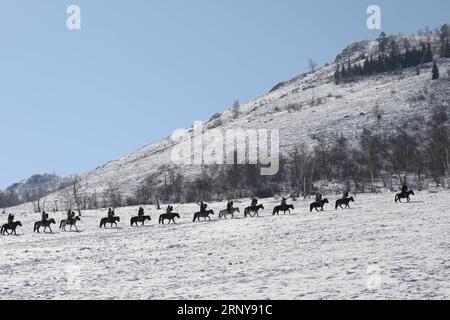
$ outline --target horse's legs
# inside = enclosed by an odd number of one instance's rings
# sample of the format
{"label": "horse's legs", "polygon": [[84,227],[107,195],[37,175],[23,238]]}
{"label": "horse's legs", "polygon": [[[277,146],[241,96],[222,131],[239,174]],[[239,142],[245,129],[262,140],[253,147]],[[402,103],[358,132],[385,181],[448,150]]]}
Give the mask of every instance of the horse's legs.
{"label": "horse's legs", "polygon": [[50,232],[53,233],[53,232],[50,226],[49,225]]}

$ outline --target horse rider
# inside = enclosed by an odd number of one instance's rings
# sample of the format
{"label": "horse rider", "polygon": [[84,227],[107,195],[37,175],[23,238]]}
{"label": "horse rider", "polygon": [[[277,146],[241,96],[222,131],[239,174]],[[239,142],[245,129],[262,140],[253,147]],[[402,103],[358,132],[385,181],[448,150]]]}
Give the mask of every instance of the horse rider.
{"label": "horse rider", "polygon": [[143,217],[145,213],[143,208],[141,206],[138,210],[138,217]]}
{"label": "horse rider", "polygon": [[317,202],[315,203],[320,203],[322,200],[322,194],[318,192],[316,195],[315,201]]}
{"label": "horse rider", "polygon": [[112,219],[115,215],[114,211],[110,208],[109,207],[108,214],[108,219]]}
{"label": "horse rider", "polygon": [[281,204],[279,204],[283,207],[286,207],[287,205],[287,198],[283,197],[282,196]]}
{"label": "horse rider", "polygon": [[252,198],[251,205],[252,208],[256,207],[258,203],[258,202],[257,198],[253,197],[255,198]]}
{"label": "horse rider", "polygon": [[228,201],[227,205],[227,209],[228,213],[229,213],[231,214],[233,209],[234,203],[233,201]]}
{"label": "horse rider", "polygon": [[69,209],[67,213],[67,219],[69,223],[73,223],[72,222],[75,216],[75,213]]}
{"label": "horse rider", "polygon": [[403,183],[402,188],[401,190],[402,194],[406,194],[407,193],[409,189],[407,185],[405,183],[404,185]]}
{"label": "horse rider", "polygon": [[204,214],[206,211],[206,209],[208,205],[202,201],[201,201],[199,205],[200,207],[200,213]]}
{"label": "horse rider", "polygon": [[347,188],[346,192],[345,190],[343,194],[343,199],[347,199],[349,196],[349,192]]}
{"label": "horse rider", "polygon": [[173,206],[169,205],[168,206],[166,209],[166,212],[167,214],[171,214],[173,210]]}
{"label": "horse rider", "polygon": [[49,215],[44,211],[42,213],[42,222],[43,222],[45,223],[48,219]]}
{"label": "horse rider", "polygon": [[8,216],[7,222],[8,220],[8,225],[11,227],[13,227],[14,221],[14,215],[12,215],[11,212]]}

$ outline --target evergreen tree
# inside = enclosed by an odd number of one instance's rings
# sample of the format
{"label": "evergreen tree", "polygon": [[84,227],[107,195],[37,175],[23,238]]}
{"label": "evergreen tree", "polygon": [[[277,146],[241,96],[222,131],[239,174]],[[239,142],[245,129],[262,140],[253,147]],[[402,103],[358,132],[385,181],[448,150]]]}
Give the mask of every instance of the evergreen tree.
{"label": "evergreen tree", "polygon": [[340,72],[340,68],[339,63],[337,63],[336,68],[334,75],[334,79],[336,84],[339,84],[340,83],[340,79],[341,75]]}
{"label": "evergreen tree", "polygon": [[406,52],[410,51],[411,49],[411,44],[408,38],[406,38],[404,39],[404,43],[403,45]]}
{"label": "evergreen tree", "polygon": [[379,37],[378,40],[379,50],[380,54],[384,55],[386,52],[388,41],[388,40],[385,33],[383,32],[382,32]]}
{"label": "evergreen tree", "polygon": [[439,69],[438,69],[436,61],[435,61],[433,65],[432,72],[432,80],[436,80],[439,79],[440,75]]}
{"label": "evergreen tree", "polygon": [[445,53],[445,58],[450,58],[450,44],[449,39],[446,40]]}
{"label": "evergreen tree", "polygon": [[447,49],[448,41],[448,37],[450,37],[450,27],[448,24],[444,24],[440,29],[440,33],[439,35],[441,47],[440,53],[440,57],[443,58],[448,58],[447,52],[448,53]]}
{"label": "evergreen tree", "polygon": [[345,66],[343,63],[341,73],[341,78],[343,78],[347,77],[347,72],[345,68]]}
{"label": "evergreen tree", "polygon": [[424,55],[425,61],[423,62],[427,63],[433,61],[433,55],[431,47],[431,44],[429,43],[428,42],[426,46],[425,57]]}

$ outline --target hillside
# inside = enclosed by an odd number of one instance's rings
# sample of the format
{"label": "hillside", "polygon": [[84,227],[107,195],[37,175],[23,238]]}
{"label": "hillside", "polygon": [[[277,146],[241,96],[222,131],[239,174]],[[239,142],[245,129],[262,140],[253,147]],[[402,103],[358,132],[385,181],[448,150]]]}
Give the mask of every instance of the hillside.
{"label": "hillside", "polygon": [[[267,94],[241,105],[237,118],[231,109],[216,115],[204,124],[204,130],[216,129],[225,130],[234,128],[251,129],[280,129],[280,146],[282,154],[286,154],[296,146],[302,144],[311,147],[318,143],[317,137],[343,134],[353,142],[364,127],[385,132],[396,126],[409,123],[414,131],[414,122],[419,119],[427,119],[431,113],[429,102],[430,97],[447,103],[450,90],[448,79],[431,80],[431,64],[423,64],[421,74],[417,75],[415,68],[405,69],[400,72],[376,75],[354,82],[336,85],[333,78],[337,63],[349,61],[355,63],[363,61],[363,57],[377,52],[377,41],[365,41],[351,45],[338,55],[335,62],[312,73],[302,75],[276,86]],[[125,196],[130,196],[149,174],[158,174],[163,166],[172,166],[170,153],[181,139],[168,138],[155,142],[119,159],[108,163],[82,175],[81,179],[88,193],[100,194],[112,184]],[[197,166],[182,166],[181,170],[186,179],[191,179],[200,173],[201,168]],[[450,59],[439,59],[438,63],[442,73],[450,67]],[[410,42],[417,43],[422,40],[417,37],[409,37]],[[61,192],[50,196],[49,200],[61,198]],[[185,131],[185,135],[192,133],[192,128]]]}
{"label": "hillside", "polygon": [[62,177],[55,174],[36,174],[27,179],[9,186],[6,190],[8,192],[13,192],[18,195],[20,199],[24,200],[28,199],[33,198],[40,195],[41,197],[59,190],[65,187],[70,181],[70,177]]}

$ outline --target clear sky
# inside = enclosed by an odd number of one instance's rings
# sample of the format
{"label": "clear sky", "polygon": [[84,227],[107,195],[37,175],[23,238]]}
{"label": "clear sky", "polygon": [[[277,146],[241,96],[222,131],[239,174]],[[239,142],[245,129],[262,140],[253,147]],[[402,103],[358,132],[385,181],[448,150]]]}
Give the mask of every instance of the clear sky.
{"label": "clear sky", "polygon": [[[70,0],[1,0],[0,7],[0,132],[2,139],[0,153],[0,189],[36,173],[55,172],[61,175],[85,172],[166,136],[175,129],[191,126],[195,120],[207,120],[213,114],[231,106],[234,100],[247,101],[265,93],[278,82],[287,80],[307,69],[308,58],[314,57],[320,65],[334,60],[336,54],[351,42],[377,37],[380,31],[366,28],[366,8],[373,3],[382,8],[382,28],[387,33],[413,33],[426,25],[436,27],[450,20],[450,0],[414,0],[307,0]],[[82,11],[80,31],[69,31],[66,27],[66,8],[72,4],[79,5]]]}

